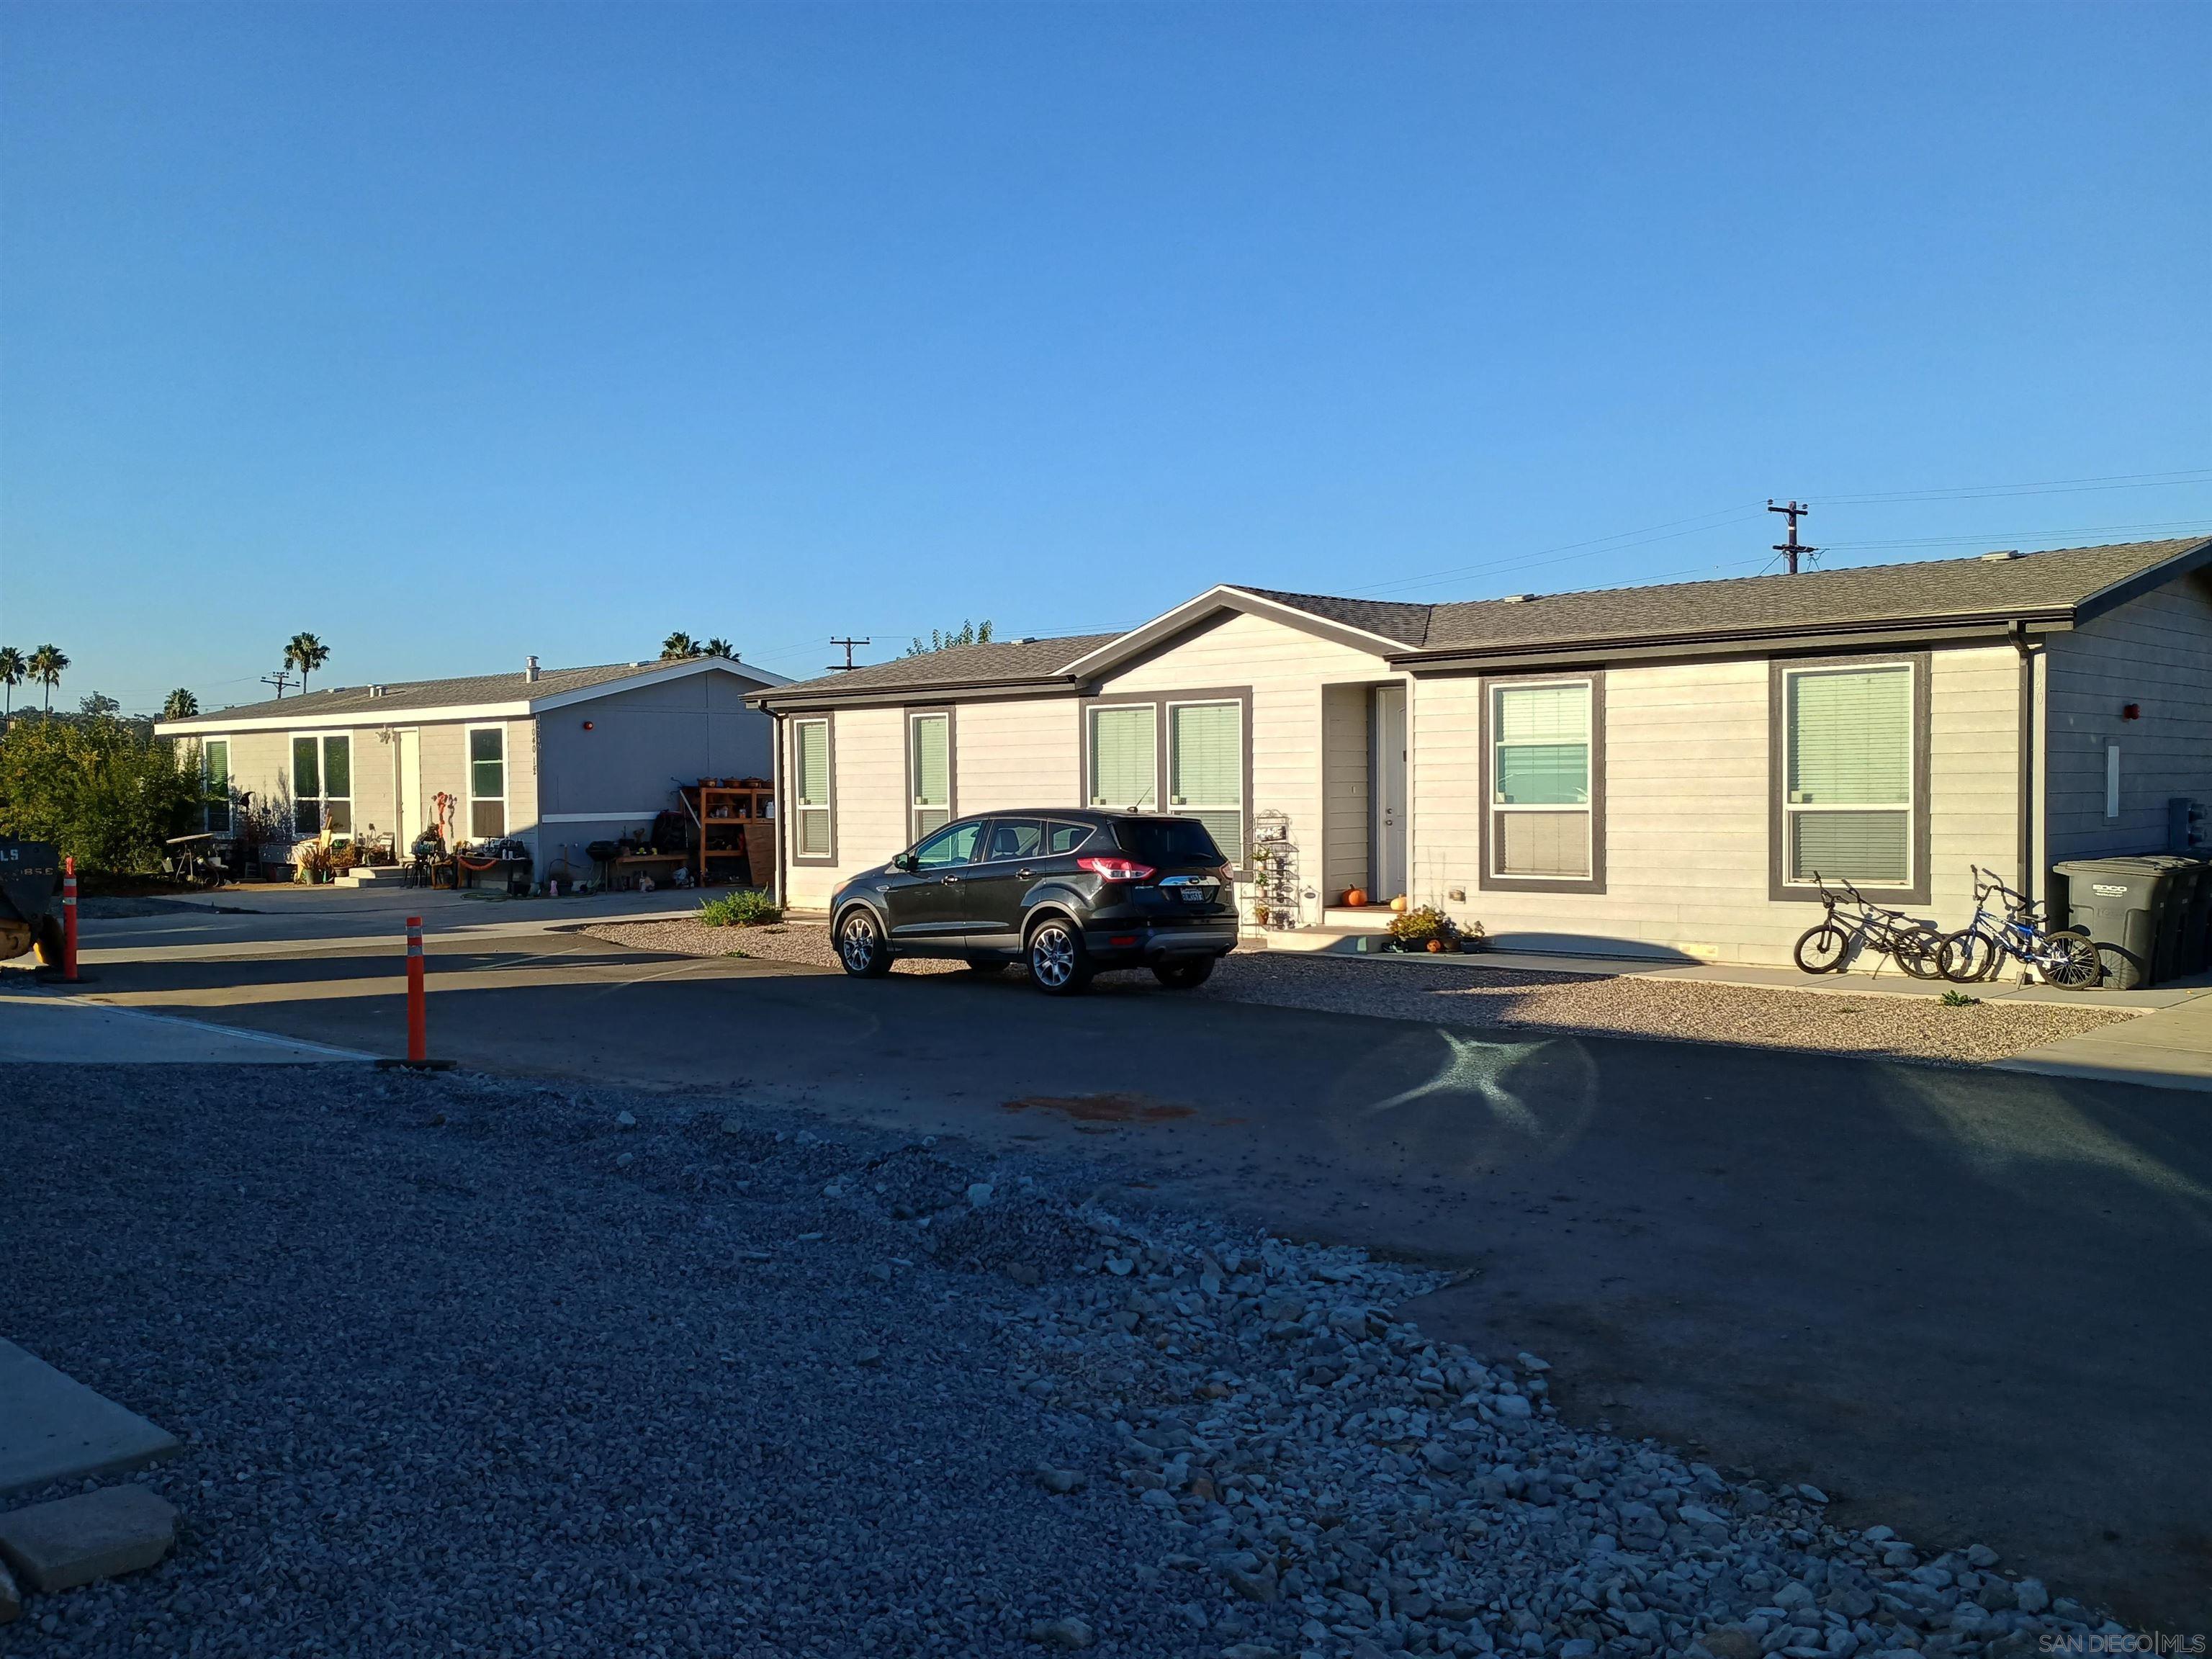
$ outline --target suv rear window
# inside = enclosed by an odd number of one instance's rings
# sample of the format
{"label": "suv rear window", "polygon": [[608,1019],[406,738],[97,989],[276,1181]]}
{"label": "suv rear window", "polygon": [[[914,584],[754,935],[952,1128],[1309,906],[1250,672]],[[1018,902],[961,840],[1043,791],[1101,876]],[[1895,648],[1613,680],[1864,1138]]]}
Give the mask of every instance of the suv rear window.
{"label": "suv rear window", "polygon": [[1115,834],[1121,846],[1141,862],[1157,866],[1193,864],[1217,865],[1226,862],[1204,823],[1194,817],[1117,821]]}

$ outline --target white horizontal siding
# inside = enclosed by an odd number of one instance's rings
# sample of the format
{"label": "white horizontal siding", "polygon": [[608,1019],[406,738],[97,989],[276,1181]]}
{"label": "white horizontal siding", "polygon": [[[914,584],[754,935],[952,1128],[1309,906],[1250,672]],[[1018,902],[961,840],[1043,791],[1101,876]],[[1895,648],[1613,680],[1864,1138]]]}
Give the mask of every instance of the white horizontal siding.
{"label": "white horizontal siding", "polygon": [[976,702],[961,706],[957,712],[955,806],[959,814],[1034,808],[1076,806],[1081,804],[1079,702],[1072,696],[1047,698]]}
{"label": "white horizontal siding", "polygon": [[[1818,912],[1802,902],[1770,900],[1769,665],[1763,659],[1617,668],[1606,674],[1606,893],[1591,895],[1486,890],[1480,887],[1481,762],[1479,738],[1483,681],[1473,677],[1420,680],[1414,693],[1415,902],[1439,903],[1463,921],[1480,920],[1489,933],[1536,949],[1668,951],[1726,961],[1780,963]],[[1931,668],[1930,799],[1934,913],[1961,923],[1971,906],[1964,866],[1970,861],[2009,872],[2016,861],[2017,670],[2012,652],[1999,650],[1936,653]]]}
{"label": "white horizontal siding", "polygon": [[1370,684],[1397,678],[1379,657],[1257,616],[1235,613],[1193,632],[1102,683],[1099,696],[1249,688],[1252,698],[1253,799],[1246,811],[1279,811],[1289,817],[1291,841],[1298,847],[1300,883],[1315,895],[1304,903],[1309,920],[1318,921],[1322,902],[1346,884],[1330,872],[1328,815],[1322,759],[1327,743],[1323,715],[1323,688],[1334,684]]}

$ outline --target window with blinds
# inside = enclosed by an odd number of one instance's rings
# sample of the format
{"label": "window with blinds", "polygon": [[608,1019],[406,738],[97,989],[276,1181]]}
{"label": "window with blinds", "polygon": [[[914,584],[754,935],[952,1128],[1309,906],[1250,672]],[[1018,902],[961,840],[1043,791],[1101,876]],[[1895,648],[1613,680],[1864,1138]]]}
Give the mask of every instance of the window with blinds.
{"label": "window with blinds", "polygon": [[1157,808],[1157,715],[1152,704],[1097,708],[1090,711],[1087,739],[1089,750],[1090,805],[1103,809]]}
{"label": "window with blinds", "polygon": [[1218,848],[1231,862],[1242,864],[1244,855],[1243,782],[1244,762],[1242,706],[1237,702],[1169,705],[1169,811],[1203,821]]}
{"label": "window with blinds", "polygon": [[1809,884],[1816,876],[1891,887],[1912,883],[1914,670],[1909,663],[1858,669],[1792,670],[1784,675],[1785,793],[1784,806],[1790,882]]}
{"label": "window with blinds", "polygon": [[827,720],[808,720],[793,723],[793,784],[796,798],[794,811],[797,855],[804,857],[829,858],[832,852],[830,738],[830,726]]}
{"label": "window with blinds", "polygon": [[507,821],[503,727],[473,728],[468,732],[471,838],[477,840],[494,840],[505,836]]}
{"label": "window with blinds", "polygon": [[1591,729],[1592,684],[1589,680],[1493,687],[1491,693],[1491,854],[1492,875],[1557,879],[1587,879],[1592,875],[1594,823],[1592,806]]}
{"label": "window with blinds", "polygon": [[949,823],[951,817],[951,716],[945,713],[912,715],[909,720],[909,774],[911,791],[909,842],[913,843]]}

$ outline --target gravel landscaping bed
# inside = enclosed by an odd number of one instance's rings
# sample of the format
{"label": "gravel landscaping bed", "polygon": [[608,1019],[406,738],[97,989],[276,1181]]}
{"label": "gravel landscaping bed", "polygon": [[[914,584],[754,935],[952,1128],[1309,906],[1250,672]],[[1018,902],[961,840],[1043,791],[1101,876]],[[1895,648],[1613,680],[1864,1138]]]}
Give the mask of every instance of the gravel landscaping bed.
{"label": "gravel landscaping bed", "polygon": [[210,1067],[20,1069],[0,1145],[0,1237],[9,1263],[9,1335],[180,1436],[184,1455],[138,1477],[184,1511],[178,1549],[153,1571],[32,1601],[0,1644],[8,1653],[974,1654],[1340,1656],[1510,1651],[1534,1656],[2018,1656],[2106,1623],[1973,1547],[1942,1553],[1826,1522],[1826,1495],[1559,1422],[1536,1356],[1478,1358],[1390,1316],[1442,1275],[1224,1230],[1194,1214],[1104,1208],[1112,1166],[876,1137],[723,1097],[586,1093],[478,1077]]}
{"label": "gravel landscaping bed", "polygon": [[[1990,1062],[2135,1016],[2127,1011],[2001,1001],[1946,1007],[1936,997],[1864,996],[1657,980],[1640,976],[1579,975],[1431,963],[1417,958],[1348,961],[1304,953],[1240,951],[1225,958],[1197,996],[1491,1029],[1541,1030],[1638,1036],[1965,1064]],[[793,922],[769,928],[720,928],[678,921],[591,927],[592,935],[635,948],[693,955],[731,954],[836,967],[826,927]],[[1160,994],[1148,975],[1121,975],[1098,980],[1098,993]],[[959,965],[934,960],[896,963],[893,972],[957,972]]]}

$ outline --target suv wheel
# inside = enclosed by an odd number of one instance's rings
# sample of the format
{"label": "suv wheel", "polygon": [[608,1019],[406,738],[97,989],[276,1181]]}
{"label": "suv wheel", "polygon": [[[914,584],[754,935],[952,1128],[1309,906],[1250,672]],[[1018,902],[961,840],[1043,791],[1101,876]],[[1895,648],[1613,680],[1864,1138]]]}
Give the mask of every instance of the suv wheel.
{"label": "suv wheel", "polygon": [[1193,989],[1204,983],[1213,971],[1216,959],[1209,955],[1157,962],[1152,966],[1153,975],[1161,985],[1170,989],[1181,990]]}
{"label": "suv wheel", "polygon": [[848,974],[858,977],[879,977],[888,973],[891,965],[890,954],[880,927],[872,913],[863,907],[853,909],[840,926],[837,942],[840,962]]}
{"label": "suv wheel", "polygon": [[1030,937],[1026,955],[1031,978],[1039,989],[1052,994],[1072,994],[1084,990],[1094,973],[1080,934],[1069,922],[1053,917],[1038,926]]}

